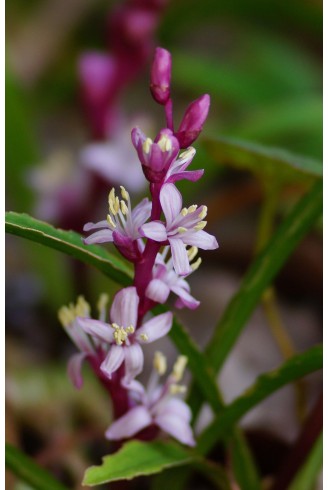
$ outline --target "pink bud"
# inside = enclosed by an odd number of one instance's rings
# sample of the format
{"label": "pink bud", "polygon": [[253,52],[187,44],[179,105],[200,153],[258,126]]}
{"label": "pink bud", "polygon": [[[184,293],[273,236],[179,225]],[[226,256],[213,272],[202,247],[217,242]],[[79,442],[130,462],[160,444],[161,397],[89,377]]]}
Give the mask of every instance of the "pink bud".
{"label": "pink bud", "polygon": [[186,110],[179,128],[175,135],[179,142],[181,148],[186,148],[192,144],[196,139],[199,135],[203,127],[203,125],[207,117],[210,105],[210,97],[208,94],[204,94],[204,95],[194,101],[188,106]]}
{"label": "pink bud", "polygon": [[152,95],[156,102],[160,104],[165,105],[170,97],[171,63],[171,54],[166,50],[162,48],[156,48],[154,60],[151,69],[151,77],[150,88]]}

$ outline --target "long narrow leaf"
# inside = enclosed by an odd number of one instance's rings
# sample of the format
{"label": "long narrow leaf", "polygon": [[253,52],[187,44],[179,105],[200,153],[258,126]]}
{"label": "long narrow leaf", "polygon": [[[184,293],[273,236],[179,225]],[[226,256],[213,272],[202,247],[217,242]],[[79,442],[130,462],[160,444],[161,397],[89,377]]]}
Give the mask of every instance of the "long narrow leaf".
{"label": "long narrow leaf", "polygon": [[314,486],[319,473],[322,467],[323,461],[323,435],[321,434],[318,438],[313,447],[306,461],[302,467],[297,474],[292,483],[288,488],[288,490],[312,490]]}
{"label": "long narrow leaf", "polygon": [[28,484],[35,490],[68,490],[65,486],[53,478],[53,476],[34,462],[34,461],[12,445],[6,443],[5,457],[6,467],[10,469],[15,475]]}
{"label": "long narrow leaf", "polygon": [[[281,224],[268,245],[253,263],[246,274],[238,291],[228,305],[205,351],[207,361],[216,372],[221,368],[248,320],[259,301],[263,293],[272,281],[297,245],[315,223],[322,213],[322,181],[318,181],[307,195],[300,200]],[[195,417],[202,404],[201,394],[198,387],[191,391],[189,401]]]}
{"label": "long narrow leaf", "polygon": [[302,377],[322,368],[323,359],[322,346],[316,346],[303,353],[295,356],[287,361],[279,368],[261,375],[257,380],[254,385],[247,389],[244,393],[228,406],[227,405],[207,428],[200,437],[198,443],[198,449],[201,454],[206,454],[218,440],[224,438],[235,424],[248,412],[266,398],[284,386]]}
{"label": "long narrow leaf", "polygon": [[94,245],[87,246],[83,244],[81,236],[74,232],[57,229],[47,223],[35,219],[25,214],[21,214],[9,211],[6,215],[6,231],[14,235],[17,235],[65,253],[87,264],[92,265],[112,279],[124,285],[131,283],[132,274],[131,269],[118,257],[108,252],[104,248]]}

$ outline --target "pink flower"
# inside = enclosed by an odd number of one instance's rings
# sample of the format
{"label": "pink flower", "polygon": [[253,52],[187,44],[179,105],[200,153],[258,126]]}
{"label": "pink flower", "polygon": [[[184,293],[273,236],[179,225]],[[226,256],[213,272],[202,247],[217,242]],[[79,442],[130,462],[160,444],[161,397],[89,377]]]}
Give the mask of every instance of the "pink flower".
{"label": "pink flower", "polygon": [[202,230],[207,223],[204,219],[207,213],[207,206],[201,206],[193,205],[188,208],[182,208],[182,197],[180,193],[173,184],[165,184],[162,188],[160,194],[160,201],[166,220],[166,226],[160,221],[152,221],[141,226],[140,231],[142,235],[155,241],[164,243],[169,242],[171,249],[173,264],[176,273],[180,275],[186,275],[192,271],[188,258],[188,254],[185,245],[191,245],[206,250],[210,250],[218,248],[218,244],[215,237]]}
{"label": "pink flower", "polygon": [[[186,280],[176,274],[173,268],[172,257],[165,263],[165,260],[169,247],[165,247],[163,254],[157,254],[156,260],[153,269],[153,277],[146,290],[146,296],[154,301],[162,304],[166,302],[171,291],[178,296],[175,306],[179,308],[188,307],[186,308],[194,309],[199,306],[200,302],[190,295],[190,287]],[[194,259],[197,253],[197,247],[192,247],[187,251],[189,262],[190,262]],[[199,257],[195,262],[190,265],[193,271],[197,269],[201,263],[201,259]]]}
{"label": "pink flower", "polygon": [[186,110],[181,123],[178,130],[175,135],[179,142],[181,148],[186,148],[192,144],[196,140],[200,133],[203,127],[203,125],[207,117],[210,105],[210,97],[207,93],[194,101],[188,106]]}
{"label": "pink flower", "polygon": [[152,64],[151,71],[151,79],[150,88],[152,95],[156,102],[160,104],[165,105],[170,97],[171,65],[172,67],[171,55],[168,51],[162,48],[156,48],[155,52],[155,56]]}
{"label": "pink flower", "polygon": [[190,164],[196,152],[196,151],[193,147],[189,147],[188,149],[181,153],[177,159],[172,162],[169,168],[165,177],[165,183],[174,183],[177,181],[184,179],[195,182],[201,178],[204,172],[204,169],[199,170],[187,171],[186,169]]}
{"label": "pink flower", "polygon": [[163,385],[158,384],[159,376],[165,374],[166,368],[166,359],[161,353],[157,352],[154,359],[154,370],[148,384],[147,390],[137,381],[132,381],[130,394],[134,400],[135,406],[124,415],[112,423],[106,432],[106,437],[111,440],[118,440],[131,438],[147,427],[154,425],[161,429],[183,444],[194,446],[195,442],[190,424],[191,418],[191,411],[186,403],[174,395],[185,392],[185,387],[177,384],[180,380],[187,360],[184,356],[180,356],[174,366],[171,374]]}
{"label": "pink flower", "polygon": [[116,196],[114,187],[109,194],[109,213],[106,220],[95,223],[87,223],[84,227],[84,231],[98,230],[93,233],[83,240],[85,244],[104,243],[113,242],[125,258],[129,260],[134,261],[139,258],[143,250],[143,245],[139,229],[149,218],[151,213],[151,202],[146,198],[141,201],[132,211],[131,207],[130,196],[124,187],[121,185],[121,193],[122,199]]}
{"label": "pink flower", "polygon": [[168,129],[161,130],[155,139],[154,142],[149,138],[138,128],[133,128],[131,135],[133,144],[137,151],[146,178],[151,182],[161,182],[163,181],[170,166],[177,156],[179,151],[179,144],[177,140],[173,135],[172,131]]}
{"label": "pink flower", "polygon": [[109,379],[115,371],[124,363],[125,367],[125,375],[123,380],[127,385],[142,371],[144,359],[143,352],[140,344],[150,343],[166,335],[172,326],[172,313],[168,312],[157,316],[150,319],[137,329],[138,310],[139,300],[135,287],[129,287],[119,291],[114,298],[110,312],[110,324],[100,320],[95,320],[84,317],[77,318],[78,325],[88,334],[97,339],[101,342],[110,345],[109,352],[99,368]]}

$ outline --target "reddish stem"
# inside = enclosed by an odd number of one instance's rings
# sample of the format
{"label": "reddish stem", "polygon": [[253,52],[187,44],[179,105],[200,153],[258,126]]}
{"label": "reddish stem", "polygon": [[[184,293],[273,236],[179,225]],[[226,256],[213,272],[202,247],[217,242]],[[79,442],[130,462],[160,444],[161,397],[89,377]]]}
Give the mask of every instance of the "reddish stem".
{"label": "reddish stem", "polygon": [[171,98],[166,102],[165,106],[165,110],[166,122],[168,129],[172,130],[173,133],[174,131],[173,112],[173,103]]}

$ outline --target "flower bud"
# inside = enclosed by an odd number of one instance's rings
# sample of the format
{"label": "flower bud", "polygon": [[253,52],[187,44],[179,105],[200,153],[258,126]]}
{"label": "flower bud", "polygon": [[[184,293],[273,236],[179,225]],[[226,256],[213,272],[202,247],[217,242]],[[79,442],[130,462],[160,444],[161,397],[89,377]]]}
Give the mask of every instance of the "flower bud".
{"label": "flower bud", "polygon": [[170,97],[171,63],[171,54],[166,50],[162,48],[156,48],[154,60],[151,68],[151,72],[150,89],[153,97],[157,103],[164,105],[166,104]]}
{"label": "flower bud", "polygon": [[137,151],[140,162],[141,162],[143,171],[148,181],[155,183],[163,182],[167,172],[171,164],[177,157],[179,150],[179,144],[177,139],[173,135],[172,131],[168,129],[161,130],[153,142],[150,138],[149,138],[138,128],[134,128],[131,135],[133,144]]}
{"label": "flower bud", "polygon": [[202,130],[203,126],[208,114],[210,103],[210,97],[207,93],[191,103],[186,110],[179,128],[175,135],[179,142],[181,148],[186,148],[192,144],[197,138]]}

